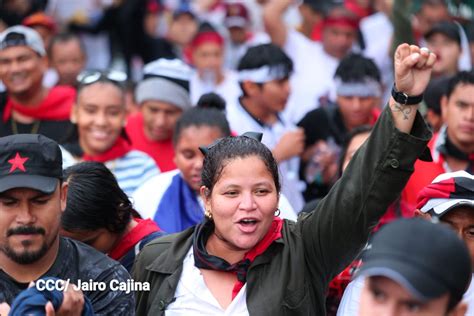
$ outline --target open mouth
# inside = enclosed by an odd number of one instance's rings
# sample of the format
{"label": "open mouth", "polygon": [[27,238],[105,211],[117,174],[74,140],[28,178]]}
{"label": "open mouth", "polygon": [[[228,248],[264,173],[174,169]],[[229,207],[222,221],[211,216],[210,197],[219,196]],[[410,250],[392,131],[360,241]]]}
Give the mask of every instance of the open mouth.
{"label": "open mouth", "polygon": [[257,220],[253,219],[243,219],[238,222],[238,223],[245,226],[255,225],[257,222]]}
{"label": "open mouth", "polygon": [[257,230],[258,224],[258,220],[254,219],[241,219],[241,220],[237,222],[237,226],[241,232],[245,234],[249,234],[253,233]]}

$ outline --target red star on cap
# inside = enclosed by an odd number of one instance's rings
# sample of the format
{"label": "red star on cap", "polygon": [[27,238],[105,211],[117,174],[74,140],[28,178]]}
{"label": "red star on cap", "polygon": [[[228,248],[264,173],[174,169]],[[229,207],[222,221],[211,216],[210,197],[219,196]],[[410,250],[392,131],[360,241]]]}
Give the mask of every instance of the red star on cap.
{"label": "red star on cap", "polygon": [[10,170],[9,173],[11,173],[17,169],[19,169],[24,172],[26,172],[26,170],[24,164],[29,158],[27,157],[21,157],[19,153],[17,152],[15,157],[7,161],[12,165]]}

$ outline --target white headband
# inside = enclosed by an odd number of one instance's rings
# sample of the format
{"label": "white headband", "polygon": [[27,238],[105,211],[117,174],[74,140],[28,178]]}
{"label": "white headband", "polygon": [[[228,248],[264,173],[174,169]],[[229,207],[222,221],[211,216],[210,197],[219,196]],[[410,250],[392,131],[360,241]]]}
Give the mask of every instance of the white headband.
{"label": "white headband", "polygon": [[273,80],[277,80],[285,78],[289,76],[288,68],[284,65],[278,65],[270,66],[266,65],[259,68],[251,69],[247,69],[239,71],[238,76],[238,81],[241,82],[245,81],[249,81],[257,83],[263,83],[268,82]]}
{"label": "white headband", "polygon": [[335,77],[336,94],[339,96],[346,96],[369,97],[381,97],[382,93],[381,85],[378,81],[368,77],[361,81],[351,82],[343,82],[340,77]]}

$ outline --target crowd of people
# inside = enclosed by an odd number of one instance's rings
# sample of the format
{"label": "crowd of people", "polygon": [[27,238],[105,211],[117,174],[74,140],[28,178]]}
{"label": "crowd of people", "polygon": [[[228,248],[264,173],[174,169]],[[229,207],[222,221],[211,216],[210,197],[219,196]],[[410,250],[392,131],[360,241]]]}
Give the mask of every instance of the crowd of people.
{"label": "crowd of people", "polygon": [[102,0],[9,0],[0,2],[0,314],[91,315],[474,315],[474,109],[474,6],[471,1],[431,0]]}

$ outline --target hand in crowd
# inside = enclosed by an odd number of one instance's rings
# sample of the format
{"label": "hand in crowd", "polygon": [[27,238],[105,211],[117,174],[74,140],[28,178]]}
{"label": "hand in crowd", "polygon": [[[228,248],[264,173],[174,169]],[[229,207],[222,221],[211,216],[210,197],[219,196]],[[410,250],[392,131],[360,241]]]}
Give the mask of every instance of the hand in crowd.
{"label": "hand in crowd", "polygon": [[67,287],[63,293],[63,301],[60,308],[57,312],[55,311],[52,303],[48,302],[45,307],[46,316],[68,316],[81,315],[84,307],[84,295],[82,291],[76,286],[71,285]]}
{"label": "hand in crowd", "polygon": [[313,145],[307,150],[305,152],[305,160],[313,159],[313,162],[316,163],[321,171],[321,175],[323,183],[327,184],[331,184],[336,177],[338,167],[337,160],[338,162],[338,157],[337,153],[332,146],[323,140],[320,140]]}
{"label": "hand in crowd", "polygon": [[428,50],[427,48],[420,48],[415,45],[409,45],[405,43],[398,46],[394,57],[395,83],[398,91],[403,92],[410,96],[414,96],[422,94],[426,88],[431,76],[431,70],[436,60],[436,55]]}
{"label": "hand in crowd", "polygon": [[291,131],[286,132],[281,138],[277,145],[273,148],[273,154],[277,162],[285,161],[295,156],[299,156],[303,153],[305,142],[305,136],[304,131],[301,127]]}
{"label": "hand in crowd", "polygon": [[[433,66],[436,60],[436,55],[432,53],[426,48],[420,48],[415,45],[409,45],[405,43],[398,46],[394,55],[394,68],[395,86],[398,91],[404,93],[409,96],[414,97],[423,94],[429,82]],[[391,98],[390,106],[394,120],[395,127],[402,132],[410,134],[416,114],[416,111],[412,110],[416,108],[416,104],[406,105],[400,104]]]}
{"label": "hand in crowd", "polygon": [[0,304],[0,315],[8,315],[10,310],[10,306],[5,302]]}

